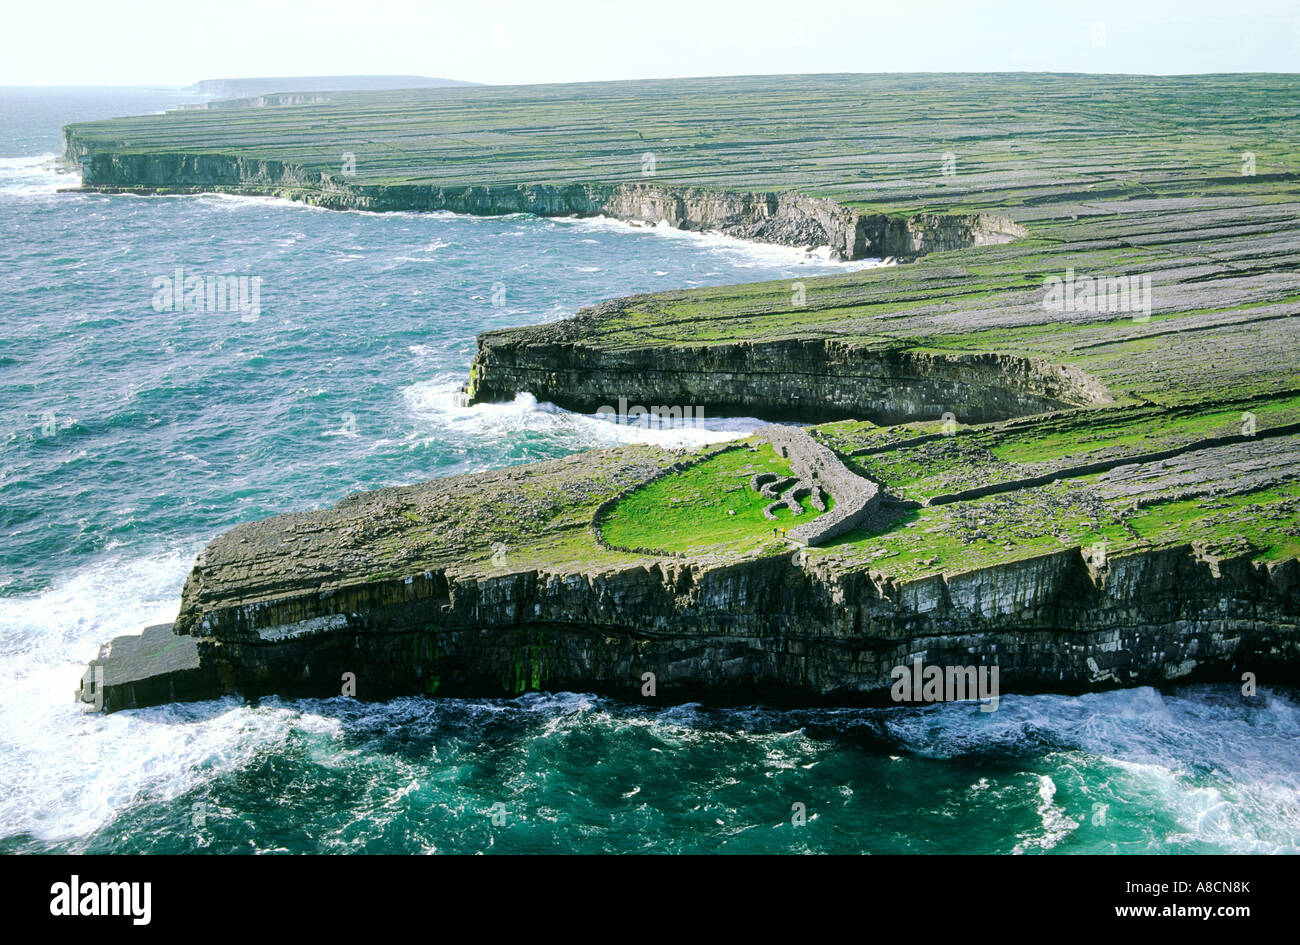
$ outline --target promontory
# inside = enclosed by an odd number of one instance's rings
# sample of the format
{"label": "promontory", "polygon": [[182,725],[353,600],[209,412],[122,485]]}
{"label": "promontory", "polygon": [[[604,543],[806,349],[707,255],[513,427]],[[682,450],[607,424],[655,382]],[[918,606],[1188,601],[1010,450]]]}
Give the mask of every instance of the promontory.
{"label": "promontory", "polygon": [[565,85],[267,94],[225,107],[69,125],[65,149],[88,190],[142,194],[220,192],[278,195],[328,208],[604,216],[727,234],[894,264],[787,282],[701,288],[601,301],[557,323],[482,333],[465,381],[468,401],[510,400],[520,391],[578,412],[624,402],[675,418],[688,409],[771,421],[751,437],[694,451],[631,446],[347,496],[333,507],[243,524],[214,539],[194,563],[175,624],[111,642],[88,669],[79,695],[106,710],[222,694],[337,695],[346,676],[363,699],[406,693],[501,695],[536,689],[598,691],[632,698],[854,703],[887,699],[894,666],[998,665],[1002,691],[1067,691],[1203,679],[1292,681],[1300,664],[1300,329],[1300,78],[1290,75],[1155,77],[1022,75],[786,76]]}

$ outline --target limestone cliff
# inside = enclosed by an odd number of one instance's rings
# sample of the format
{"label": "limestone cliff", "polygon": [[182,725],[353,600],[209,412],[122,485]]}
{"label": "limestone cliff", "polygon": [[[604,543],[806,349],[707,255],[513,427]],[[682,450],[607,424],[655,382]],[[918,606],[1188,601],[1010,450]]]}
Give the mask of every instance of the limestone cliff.
{"label": "limestone cliff", "polygon": [[631,222],[669,225],[686,230],[713,231],[751,240],[808,248],[828,246],[835,259],[912,258],[927,252],[1006,242],[1026,234],[1011,219],[991,214],[923,214],[900,216],[864,213],[830,199],[791,193],[740,192],[661,183],[651,179],[630,182],[448,187],[425,184],[364,184],[344,175],[310,171],[291,163],[228,154],[106,151],[65,129],[65,161],[80,168],[84,190],[168,193],[219,191],[281,196],[332,209],[450,211],[484,215],[524,212],[545,216],[608,216]]}
{"label": "limestone cliff", "polygon": [[[897,581],[867,565],[777,550],[731,558],[666,559],[601,551],[587,524],[600,502],[680,461],[673,452],[628,447],[520,468],[446,479],[357,496],[321,512],[297,513],[240,526],[213,541],[201,555],[187,583],[175,632],[195,637],[202,675],[186,664],[187,679],[209,679],[206,694],[187,686],[186,697],[222,692],[332,695],[350,673],[363,699],[417,692],[479,696],[516,693],[532,688],[594,690],[637,699],[646,673],[655,674],[658,697],[852,703],[885,700],[892,668],[920,657],[926,664],[999,664],[1003,691],[1070,691],[1201,678],[1237,678],[1246,669],[1276,680],[1293,673],[1299,656],[1300,567],[1295,560],[1255,565],[1247,555],[1222,559],[1190,545],[1167,547],[1100,560],[1078,546],[985,568]],[[136,704],[177,690],[157,678],[131,692]],[[515,528],[505,559],[496,562],[486,541]],[[122,692],[101,695],[110,709],[131,703]]]}
{"label": "limestone cliff", "polygon": [[614,306],[635,306],[636,298],[591,309],[570,322],[480,334],[468,392],[471,402],[509,400],[522,391],[570,409],[592,412],[624,395],[632,403],[698,405],[711,415],[744,415],[808,421],[863,417],[881,423],[897,423],[920,417],[935,420],[958,404],[962,422],[980,423],[1068,407],[1104,404],[1113,398],[1101,384],[1075,368],[1007,354],[935,354],[815,338],[691,345],[644,344],[626,347],[601,347],[589,341],[589,333]]}
{"label": "limestone cliff", "polygon": [[1296,565],[1266,571],[1239,560],[1211,566],[1187,547],[1113,561],[1105,574],[1092,574],[1077,549],[977,572],[895,585],[864,572],[834,576],[802,569],[787,557],[708,567],[655,562],[595,573],[529,572],[461,581],[436,572],[319,601],[313,594],[207,613],[194,625],[226,685],[244,692],[335,693],[342,673],[354,672],[372,697],[423,691],[467,695],[512,694],[531,688],[593,690],[636,698],[645,672],[654,673],[663,697],[854,702],[884,700],[892,668],[919,658],[929,664],[999,664],[1004,691],[1072,691],[1196,678],[1235,678],[1246,668],[1278,679],[1298,658]]}

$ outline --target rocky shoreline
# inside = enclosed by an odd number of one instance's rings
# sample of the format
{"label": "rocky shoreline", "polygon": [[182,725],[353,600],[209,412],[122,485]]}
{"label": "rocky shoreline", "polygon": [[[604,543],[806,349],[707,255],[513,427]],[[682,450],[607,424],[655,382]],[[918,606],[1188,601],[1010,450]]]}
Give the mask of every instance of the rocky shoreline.
{"label": "rocky shoreline", "polygon": [[[375,699],[414,693],[466,696],[514,695],[530,689],[595,691],[640,700],[646,672],[654,675],[656,699],[864,704],[887,701],[893,667],[912,664],[999,665],[1004,692],[1069,692],[1204,679],[1237,680],[1247,671],[1274,682],[1292,678],[1300,661],[1300,563],[1259,566],[1246,555],[1222,559],[1199,547],[1181,546],[1108,559],[1077,548],[961,573],[898,582],[874,568],[802,559],[799,552],[727,560],[654,558],[630,555],[590,567],[496,566],[488,559],[473,563],[415,543],[455,497],[473,488],[493,503],[530,515],[542,480],[572,476],[574,459],[478,476],[463,476],[360,496],[325,511],[287,515],[238,527],[213,541],[202,553],[186,586],[174,633],[193,639],[196,658],[170,667],[117,641],[99,664],[109,666],[106,683],[83,683],[80,699],[111,709],[222,695],[338,696],[350,679],[357,697]],[[605,456],[622,474],[648,480],[674,458],[624,449]],[[384,565],[386,575],[364,576]]]}
{"label": "rocky shoreline", "polygon": [[999,244],[1025,236],[1025,229],[1007,217],[990,213],[916,214],[894,215],[861,212],[830,199],[787,192],[741,192],[661,183],[652,179],[630,182],[443,187],[418,184],[363,184],[342,175],[310,171],[290,163],[218,154],[119,153],[102,151],[81,140],[70,129],[65,132],[64,163],[81,170],[83,191],[159,194],[221,192],[282,197],[330,209],[375,211],[449,211],[477,215],[529,213],[541,216],[606,216],[627,222],[669,225],[683,230],[716,232],[743,239],[809,249],[826,246],[835,259],[893,258],[910,260],[930,252]]}
{"label": "rocky shoreline", "polygon": [[[821,98],[815,122],[792,110],[774,155],[755,156],[745,124],[726,129],[682,99],[677,136],[680,177],[636,177],[631,162],[665,103],[645,103],[614,123],[590,113],[583,127],[601,144],[576,159],[518,115],[507,128],[475,127],[472,140],[429,134],[423,111],[453,106],[424,98],[369,151],[370,178],[335,172],[341,144],[315,107],[351,116],[353,140],[369,144],[371,100],[259,108],[255,135],[233,109],[69,127],[65,153],[91,192],[272,194],[331,209],[610,217],[799,247],[826,246],[841,260],[892,256],[915,263],[798,282],[698,289],[605,301],[561,322],[482,333],[466,387],[469,402],[509,400],[519,391],[585,413],[621,399],[820,425],[815,438],[854,475],[880,485],[857,496],[881,521],[835,536],[811,519],[822,546],[794,550],[767,535],[738,551],[660,546],[653,535],[616,548],[600,537],[601,512],[693,461],[677,452],[635,446],[351,496],[333,508],[242,525],[211,541],[189,575],[176,624],[110,644],[89,669],[77,697],[105,710],[221,695],[512,695],[533,689],[594,691],[635,699],[857,704],[888,701],[892,668],[911,664],[998,665],[1002,692],[1067,692],[1201,680],[1293,681],[1300,665],[1300,566],[1296,554],[1294,351],[1297,241],[1290,172],[1246,177],[1135,94],[1124,107],[1156,130],[1157,149],[1101,121],[1080,135],[1077,108],[1051,119],[1046,148],[1008,155],[1002,127],[1021,127],[1020,99],[1005,91],[999,119],[951,119],[961,147],[898,126],[902,139],[862,123],[914,96],[876,96],[874,110],[845,108],[839,93]],[[1077,276],[1089,287],[1088,303],[1048,309],[1042,288]],[[1091,287],[1144,285],[1141,306],[1099,300]],[[847,122],[852,125],[822,163],[800,159]],[[947,147],[961,149],[962,176],[942,169]],[[1237,132],[1245,110],[1216,125]]]}

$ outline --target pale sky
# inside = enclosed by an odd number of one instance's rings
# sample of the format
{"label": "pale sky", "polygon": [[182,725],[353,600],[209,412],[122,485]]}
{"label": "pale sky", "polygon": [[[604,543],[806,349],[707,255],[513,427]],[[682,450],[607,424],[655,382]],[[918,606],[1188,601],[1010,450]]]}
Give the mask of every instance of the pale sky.
{"label": "pale sky", "polygon": [[183,0],[60,0],[50,3],[8,1],[0,26],[0,85],[186,85],[203,78],[355,74],[419,74],[498,84],[716,75],[822,72],[1015,71],[1170,73],[1266,71],[1295,72],[1300,62],[1300,0],[1087,0],[1065,3],[1058,0],[893,0],[887,4],[870,0],[651,0],[602,2],[482,0],[312,0],[223,0],[219,3],[190,3]]}

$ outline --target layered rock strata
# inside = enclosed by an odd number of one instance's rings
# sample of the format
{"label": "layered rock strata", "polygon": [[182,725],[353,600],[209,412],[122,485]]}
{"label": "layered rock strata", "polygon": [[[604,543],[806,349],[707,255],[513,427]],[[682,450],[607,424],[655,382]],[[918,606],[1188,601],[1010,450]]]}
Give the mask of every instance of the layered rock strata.
{"label": "layered rock strata", "polygon": [[1008,217],[986,213],[891,215],[861,212],[831,199],[800,194],[720,190],[652,181],[445,187],[431,184],[366,184],[330,172],[312,171],[288,162],[221,153],[138,153],[101,150],[69,129],[65,133],[65,160],[81,169],[82,189],[108,192],[183,193],[211,191],[282,196],[325,208],[379,211],[450,211],[481,215],[528,213],[544,216],[608,216],[631,222],[668,225],[686,230],[712,231],[756,241],[808,248],[827,246],[835,259],[914,258],[929,252],[1003,243],[1025,236],[1027,231]]}
{"label": "layered rock strata", "polygon": [[836,419],[867,419],[887,425],[919,418],[938,420],[945,413],[959,408],[962,422],[981,423],[1073,407],[1103,405],[1113,399],[1105,387],[1079,369],[1003,353],[942,354],[873,347],[817,338],[692,345],[649,345],[607,348],[589,343],[588,337],[616,307],[634,304],[635,299],[596,307],[562,323],[481,333],[467,391],[470,402],[509,401],[520,391],[575,411],[595,412],[621,392],[630,402],[696,405],[710,416],[758,416],[766,419],[817,422]]}
{"label": "layered rock strata", "polygon": [[[175,632],[189,637],[199,658],[198,677],[191,659],[135,680],[133,705],[220,693],[335,696],[349,677],[361,699],[420,692],[468,696],[508,695],[535,688],[595,691],[639,699],[644,673],[656,674],[658,698],[853,703],[885,700],[892,668],[920,658],[927,663],[999,663],[1003,691],[1072,691],[1203,678],[1233,679],[1246,669],[1273,683],[1289,677],[1299,663],[1300,572],[1296,560],[1257,566],[1248,554],[1224,559],[1186,545],[1100,559],[1076,546],[974,570],[896,581],[864,565],[790,555],[680,559],[619,554],[575,546],[597,506],[681,460],[666,451],[626,448],[493,473],[461,476],[359,496],[319,512],[293,514],[240,526],[207,546],[187,583]],[[496,530],[536,521],[536,532],[494,564],[488,542]],[[110,686],[129,651],[115,642],[102,667]]]}

